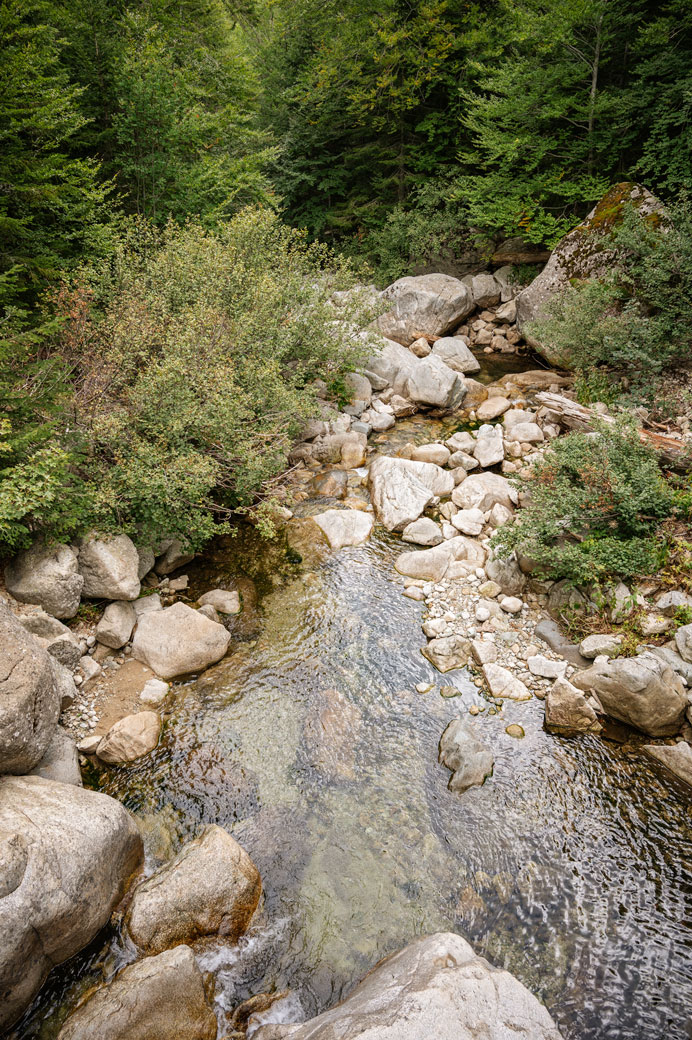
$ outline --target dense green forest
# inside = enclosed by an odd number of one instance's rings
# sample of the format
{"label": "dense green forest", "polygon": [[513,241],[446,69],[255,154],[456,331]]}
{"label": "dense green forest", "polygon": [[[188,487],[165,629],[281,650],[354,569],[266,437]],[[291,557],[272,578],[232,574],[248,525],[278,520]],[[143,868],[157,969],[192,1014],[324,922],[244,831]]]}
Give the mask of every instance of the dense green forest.
{"label": "dense green forest", "polygon": [[123,527],[151,540],[171,531],[203,541],[212,522],[247,502],[282,465],[290,438],[314,405],[310,384],[317,374],[336,385],[349,360],[333,337],[313,333],[332,290],[364,275],[381,283],[440,258],[462,265],[467,254],[490,257],[502,241],[519,237],[527,251],[549,248],[580,220],[615,179],[636,178],[669,203],[692,189],[692,3],[688,0],[513,0],[214,0],[1,0],[0,5],[0,498],[0,545],[13,550],[42,529],[67,537],[89,524]]}

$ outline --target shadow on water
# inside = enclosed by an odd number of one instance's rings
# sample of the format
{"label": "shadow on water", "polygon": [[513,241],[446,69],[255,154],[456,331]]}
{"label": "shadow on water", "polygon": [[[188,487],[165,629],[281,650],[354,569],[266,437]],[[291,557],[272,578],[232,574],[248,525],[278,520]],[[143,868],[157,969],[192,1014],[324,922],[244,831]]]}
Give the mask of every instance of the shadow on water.
{"label": "shadow on water", "polygon": [[[248,935],[234,948],[216,940],[198,950],[202,968],[213,972],[222,1036],[226,1012],[253,992],[289,988],[307,1017],[335,1001],[381,957],[423,934],[442,929],[457,930],[494,963],[508,968],[548,1005],[568,1040],[683,1040],[692,1002],[692,895],[690,803],[632,744],[609,743],[594,737],[565,741],[543,732],[541,703],[506,703],[502,715],[475,718],[472,725],[496,755],[495,775],[482,787],[457,796],[447,791],[448,772],[436,763],[438,739],[446,723],[481,698],[463,671],[443,677],[460,689],[458,698],[415,694],[415,683],[442,679],[421,655],[421,606],[403,597],[391,564],[399,547],[396,537],[376,537],[366,546],[330,553],[313,539],[315,525],[298,523],[290,560],[282,547],[266,548],[247,527],[236,540],[219,543],[189,570],[193,594],[222,582],[244,589],[245,612],[231,623],[234,639],[229,656],[198,679],[176,684],[160,747],[143,761],[91,777],[93,784],[124,801],[141,820],[149,870],[167,859],[206,822],[230,828],[259,865],[266,899]],[[85,987],[134,957],[132,949],[111,931],[68,964],[58,968],[13,1037],[53,1040],[61,1020]],[[510,722],[520,722],[527,735],[518,742],[504,732]]]}

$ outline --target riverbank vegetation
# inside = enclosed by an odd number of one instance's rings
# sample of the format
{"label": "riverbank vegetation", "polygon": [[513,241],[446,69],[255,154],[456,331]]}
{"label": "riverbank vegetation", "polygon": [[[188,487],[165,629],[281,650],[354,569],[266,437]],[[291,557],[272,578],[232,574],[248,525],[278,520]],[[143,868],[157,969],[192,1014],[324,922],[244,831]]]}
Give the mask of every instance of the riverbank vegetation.
{"label": "riverbank vegetation", "polygon": [[684,193],[692,189],[688,94],[692,88],[692,12],[685,0],[652,3],[597,0],[472,4],[455,0],[326,0],[133,0],[128,5],[108,0],[0,0],[0,550],[12,552],[43,532],[65,540],[92,526],[123,529],[150,538],[176,533],[200,545],[229,510],[252,501],[284,464],[291,438],[317,408],[312,380],[333,384],[360,359],[352,343],[335,334],[327,299],[333,290],[373,276],[381,284],[428,263],[459,272],[488,263],[500,248],[517,265],[537,260],[588,211],[615,178],[638,177],[670,207],[670,225],[635,229],[627,220],[617,232],[621,261],[604,280],[570,292],[555,315],[557,333],[575,354],[583,394],[591,399],[635,392],[657,407],[650,377],[690,352],[686,320],[692,292],[692,236]]}

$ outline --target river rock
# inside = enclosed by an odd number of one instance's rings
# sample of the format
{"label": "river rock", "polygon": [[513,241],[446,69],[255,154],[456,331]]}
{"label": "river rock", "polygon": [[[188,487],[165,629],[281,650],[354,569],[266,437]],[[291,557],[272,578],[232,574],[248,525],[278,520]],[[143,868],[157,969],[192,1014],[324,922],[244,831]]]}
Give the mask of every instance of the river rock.
{"label": "river rock", "polygon": [[565,736],[571,736],[586,733],[598,733],[602,728],[595,711],[588,702],[583,692],[563,677],[557,679],[547,694],[545,701],[545,726],[547,730]]}
{"label": "river rock", "polygon": [[31,771],[29,775],[42,777],[48,780],[52,780],[62,783],[82,786],[82,781],[76,744],[68,732],[62,726],[57,726],[47,750],[41,760]]}
{"label": "river rock", "polygon": [[418,359],[413,371],[408,380],[406,396],[415,403],[452,411],[459,408],[466,392],[464,379],[445,364],[440,358],[433,354],[425,359]]}
{"label": "river rock", "polygon": [[218,612],[227,615],[234,615],[239,613],[241,609],[240,597],[238,591],[230,591],[222,589],[213,589],[203,594],[198,601],[201,606],[211,605]]}
{"label": "river rock", "polygon": [[495,663],[489,662],[483,666],[483,674],[492,695],[497,698],[508,699],[519,701],[531,700],[532,695],[523,682],[514,676],[509,669]]}
{"label": "river rock", "polygon": [[448,448],[444,444],[438,443],[432,443],[415,446],[410,453],[410,457],[413,461],[428,462],[443,467],[448,463],[451,454]]}
{"label": "river rock", "polygon": [[684,721],[687,699],[682,681],[667,664],[649,651],[635,657],[610,660],[604,657],[598,658],[590,668],[573,676],[572,683],[582,690],[594,692],[608,715],[632,726],[651,736],[666,736],[678,733]]}
{"label": "river rock", "polygon": [[73,705],[77,695],[77,691],[72,672],[59,662],[53,659],[51,662],[54,683],[61,711]]}
{"label": "river rock", "polygon": [[381,962],[354,988],[342,1003],[301,1025],[262,1025],[253,1035],[253,1040],[280,1040],[283,1036],[295,1040],[462,1040],[561,1040],[561,1035],[544,1006],[513,976],[504,970],[495,968],[476,954],[466,941],[455,933],[439,933],[418,940]]}
{"label": "river rock", "polygon": [[644,751],[662,763],[667,768],[687,784],[692,785],[692,748],[689,743],[682,741],[672,746],[666,745],[644,745]]}
{"label": "river rock", "polygon": [[28,772],[36,766],[46,753],[54,734],[61,708],[60,693],[56,685],[51,657],[5,606],[0,603],[0,773],[22,774]]}
{"label": "river rock", "polygon": [[454,487],[454,477],[450,472],[430,463],[380,456],[371,463],[368,477],[373,507],[378,520],[390,531],[401,530],[419,517],[435,496],[441,497],[450,495]]}
{"label": "river rock", "polygon": [[458,431],[445,441],[445,445],[452,452],[462,451],[466,453],[472,453],[475,445],[475,439],[468,431]]}
{"label": "river rock", "polygon": [[70,618],[75,616],[79,607],[84,580],[79,572],[77,556],[69,546],[59,543],[52,545],[37,542],[29,549],[18,554],[5,565],[5,582],[8,592],[20,602],[40,605],[47,613],[59,618]]}
{"label": "river rock", "polygon": [[479,428],[473,454],[482,468],[487,468],[502,462],[504,458],[504,444],[502,427],[485,424]]}
{"label": "river rock", "polygon": [[611,188],[587,217],[583,223],[564,237],[554,249],[547,264],[536,278],[516,298],[518,332],[551,364],[569,367],[571,359],[554,344],[540,341],[533,327],[534,322],[546,316],[552,300],[568,289],[573,282],[600,276],[612,267],[613,251],[608,238],[628,202],[644,217],[660,209],[660,204],[650,192],[637,184],[621,183]]}
{"label": "river rock", "polygon": [[516,422],[509,426],[505,431],[505,437],[507,441],[533,444],[542,443],[544,440],[544,435],[540,426],[533,422]]}
{"label": "river rock", "polygon": [[458,511],[452,518],[451,522],[454,527],[464,535],[473,536],[477,536],[482,532],[485,522],[484,514],[478,509],[463,509]]}
{"label": "river rock", "polygon": [[[0,1029],[7,1029],[31,1002],[51,969],[84,948],[100,931],[123,896],[130,879],[142,861],[142,842],[133,819],[120,803],[104,794],[38,777],[5,777],[0,777],[0,859],[10,866],[2,872],[0,907]],[[90,1035],[103,1040],[102,1032]]]}
{"label": "river rock", "polygon": [[477,508],[483,512],[489,511],[495,504],[499,503],[510,509],[518,503],[518,495],[516,490],[505,477],[494,473],[470,474],[464,482],[452,492],[452,501],[461,509]]}
{"label": "river rock", "polygon": [[345,546],[354,546],[362,544],[370,537],[374,523],[374,518],[370,513],[358,510],[339,510],[335,509],[313,516],[313,520],[323,531],[332,549],[339,549]]}
{"label": "river rock", "polygon": [[527,657],[527,666],[532,675],[543,678],[556,679],[563,676],[567,667],[567,662],[551,659],[541,654],[538,654]]}
{"label": "river rock", "polygon": [[161,576],[167,575],[179,568],[185,566],[194,559],[194,553],[184,548],[181,540],[174,538],[167,538],[156,547],[157,556],[155,566],[156,573]]}
{"label": "river rock", "polygon": [[492,775],[494,763],[493,753],[475,735],[473,731],[459,719],[451,721],[444,731],[440,740],[438,760],[453,772],[448,784],[449,790],[462,793],[473,786],[482,786],[486,779]]}
{"label": "river rock", "polygon": [[19,621],[25,629],[41,641],[41,645],[46,646],[49,642],[62,637],[72,637],[71,630],[55,617],[51,616],[41,609],[37,609],[34,613],[16,615]]}
{"label": "river rock", "polygon": [[444,673],[457,668],[464,667],[468,664],[471,651],[471,641],[455,634],[450,635],[434,638],[422,649],[422,653],[439,672]]}
{"label": "river rock", "polygon": [[350,372],[345,375],[344,380],[352,393],[351,402],[358,401],[363,401],[366,407],[370,404],[372,397],[372,387],[366,376],[356,372]]}
{"label": "river rock", "polygon": [[169,684],[158,679],[148,679],[140,694],[140,700],[144,703],[153,706],[158,706],[165,700],[170,688]]}
{"label": "river rock", "polygon": [[464,338],[457,336],[452,337],[442,337],[435,342],[432,349],[432,353],[439,358],[451,369],[461,374],[470,374],[480,371],[480,364],[469,348]]}
{"label": "river rock", "polygon": [[132,601],[137,598],[140,592],[139,567],[139,558],[136,548],[130,538],[125,535],[100,537],[92,534],[82,542],[79,552],[79,569],[84,580],[82,596],[99,599]]}
{"label": "river rock", "polygon": [[123,717],[113,725],[97,746],[96,753],[101,760],[109,764],[126,764],[146,755],[157,746],[161,729],[161,721],[157,713],[152,711],[144,711]]}
{"label": "river rock", "polygon": [[579,645],[579,651],[583,657],[592,660],[600,656],[614,657],[620,652],[622,641],[622,636],[607,634],[594,634],[583,639]]}
{"label": "river rock", "polygon": [[62,636],[45,644],[46,650],[55,660],[72,671],[74,671],[78,665],[82,655],[82,647],[70,631],[68,635]]}
{"label": "river rock", "polygon": [[515,554],[513,552],[509,557],[502,559],[493,559],[488,561],[485,567],[487,577],[499,585],[502,592],[508,595],[514,595],[521,594],[526,587],[527,579],[519,567]]}
{"label": "river rock", "polygon": [[431,547],[438,545],[444,540],[442,532],[438,524],[426,517],[422,517],[405,527],[402,533],[402,540],[406,542],[424,546]]}
{"label": "river rock", "polygon": [[191,949],[183,944],[173,949],[130,965],[121,970],[110,983],[99,988],[68,1018],[58,1036],[58,1040],[174,1040],[215,1040],[217,1033],[217,1019],[206,997],[204,980]]}
{"label": "river rock", "polygon": [[679,608],[692,607],[692,596],[678,590],[660,594],[655,601],[657,610],[667,617],[673,617]]}
{"label": "river rock", "polygon": [[145,614],[140,617],[132,644],[134,658],[147,664],[160,678],[167,679],[201,671],[222,658],[227,651],[231,636],[227,630],[186,605],[179,602],[163,610]]}
{"label": "river rock", "polygon": [[675,634],[675,641],[678,652],[685,662],[692,663],[692,623],[679,628]]}
{"label": "river rock", "polygon": [[127,643],[132,633],[137,618],[133,603],[120,601],[110,603],[106,608],[102,617],[95,629],[95,636],[99,642],[114,649],[119,649]]}
{"label": "river rock", "polygon": [[477,407],[476,414],[479,421],[488,422],[502,415],[510,409],[511,403],[508,399],[502,396],[494,396],[488,398]]}
{"label": "river rock", "polygon": [[480,544],[471,539],[460,536],[445,541],[437,546],[427,549],[402,553],[395,562],[395,569],[404,576],[427,581],[439,581],[443,579],[454,562],[465,560],[473,561],[476,566],[482,566],[485,558],[485,552]]}
{"label": "river rock", "polygon": [[262,889],[259,873],[251,859],[234,838],[221,827],[211,824],[197,838],[185,844],[177,856],[136,887],[125,920],[126,926],[135,944],[147,954],[156,954],[182,943],[192,943],[205,936],[220,935],[234,943],[244,934],[257,907]]}
{"label": "river rock", "polygon": [[439,337],[459,325],[464,317],[471,313],[475,305],[472,292],[469,287],[453,277],[443,274],[431,274],[414,277],[403,277],[382,291],[382,298],[391,302],[391,309],[379,317],[377,325],[383,335],[402,344],[407,347],[421,336]]}
{"label": "river rock", "polygon": [[462,280],[464,284],[468,286],[472,293],[475,306],[478,308],[483,309],[494,306],[500,302],[501,294],[501,286],[492,274],[488,272],[482,272],[475,275],[467,275]]}

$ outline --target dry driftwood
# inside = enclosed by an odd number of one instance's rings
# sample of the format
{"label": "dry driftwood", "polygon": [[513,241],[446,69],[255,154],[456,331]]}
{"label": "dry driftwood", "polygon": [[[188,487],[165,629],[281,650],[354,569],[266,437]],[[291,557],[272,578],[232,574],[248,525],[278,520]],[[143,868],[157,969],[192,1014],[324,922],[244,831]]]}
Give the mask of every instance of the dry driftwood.
{"label": "dry driftwood", "polygon": [[[571,399],[555,393],[541,392],[536,395],[536,402],[547,410],[546,418],[570,430],[582,432],[588,432],[593,430],[597,421],[614,422],[614,417],[607,415],[601,415],[593,409],[586,407]],[[682,472],[689,472],[692,468],[692,453],[689,446],[680,438],[664,435],[641,427],[638,432],[642,442],[648,444],[656,450],[661,465]]]}

